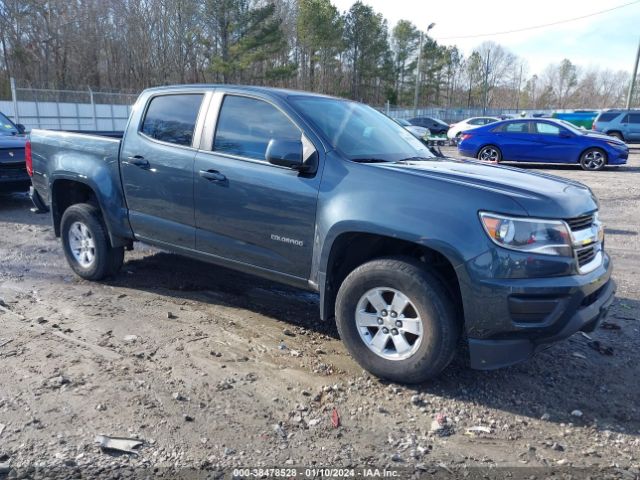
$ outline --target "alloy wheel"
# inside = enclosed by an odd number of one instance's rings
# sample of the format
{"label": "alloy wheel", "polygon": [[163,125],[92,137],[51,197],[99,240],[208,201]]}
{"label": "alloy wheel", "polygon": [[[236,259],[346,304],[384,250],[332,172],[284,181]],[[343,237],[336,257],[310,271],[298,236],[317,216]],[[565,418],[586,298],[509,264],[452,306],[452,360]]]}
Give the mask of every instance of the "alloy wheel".
{"label": "alloy wheel", "polygon": [[84,223],[76,221],[69,227],[68,235],[69,247],[74,258],[83,268],[89,268],[95,260],[96,256],[96,245],[91,231]]}
{"label": "alloy wheel", "polygon": [[499,154],[498,150],[492,147],[485,147],[480,151],[479,158],[480,160],[485,161],[497,162],[499,158]]}
{"label": "alloy wheel", "polygon": [[364,343],[372,352],[381,357],[390,360],[404,360],[412,356],[418,349],[423,337],[423,330],[422,321],[418,312],[411,300],[404,293],[389,287],[379,287],[367,291],[360,299],[357,305],[355,319],[360,337]]}
{"label": "alloy wheel", "polygon": [[605,157],[603,153],[597,150],[591,150],[585,154],[584,161],[584,165],[587,169],[592,170],[599,170],[604,166],[605,162]]}

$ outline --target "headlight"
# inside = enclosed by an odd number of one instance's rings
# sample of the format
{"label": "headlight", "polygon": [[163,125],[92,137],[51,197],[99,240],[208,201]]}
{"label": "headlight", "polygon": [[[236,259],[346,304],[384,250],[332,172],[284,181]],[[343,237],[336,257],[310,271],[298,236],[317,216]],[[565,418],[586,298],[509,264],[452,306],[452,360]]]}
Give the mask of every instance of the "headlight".
{"label": "headlight", "polygon": [[511,217],[485,212],[480,212],[480,218],[486,232],[494,243],[505,248],[524,252],[562,256],[572,256],[573,252],[571,242],[571,237],[565,222],[557,220],[538,219],[518,217]]}

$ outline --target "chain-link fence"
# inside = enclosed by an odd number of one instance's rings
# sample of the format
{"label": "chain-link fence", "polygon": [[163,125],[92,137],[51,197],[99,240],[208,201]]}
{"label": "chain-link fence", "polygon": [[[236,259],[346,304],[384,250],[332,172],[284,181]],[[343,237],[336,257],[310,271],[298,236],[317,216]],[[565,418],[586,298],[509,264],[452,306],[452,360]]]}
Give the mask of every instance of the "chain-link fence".
{"label": "chain-link fence", "polygon": [[90,89],[84,90],[57,90],[24,88],[18,87],[12,78],[11,83],[12,100],[8,101],[0,101],[0,110],[16,123],[21,123],[29,130],[36,128],[68,130],[118,131],[124,129],[130,113],[131,107],[137,98],[137,94],[130,94],[103,92],[95,92]]}
{"label": "chain-link fence", "polygon": [[429,117],[439,119],[451,124],[473,117],[479,117],[484,116],[500,118],[507,116],[510,117],[518,117],[523,115],[527,117],[549,115],[559,110],[537,109],[533,110],[513,109],[495,109],[471,108],[439,107],[418,108],[418,109],[400,107],[389,105],[377,108],[382,112],[393,118],[404,119],[408,119],[416,117]]}

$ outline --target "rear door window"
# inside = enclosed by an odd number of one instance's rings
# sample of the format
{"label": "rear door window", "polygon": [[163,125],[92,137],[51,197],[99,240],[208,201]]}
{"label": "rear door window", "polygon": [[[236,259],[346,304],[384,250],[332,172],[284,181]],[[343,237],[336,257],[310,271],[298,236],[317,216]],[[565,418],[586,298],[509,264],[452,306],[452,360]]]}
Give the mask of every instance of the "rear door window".
{"label": "rear door window", "polygon": [[213,150],[219,152],[264,161],[267,147],[271,139],[286,140],[300,140],[302,136],[301,130],[296,127],[286,115],[277,108],[269,103],[258,99],[231,95],[226,95],[218,119]]}
{"label": "rear door window", "polygon": [[156,140],[183,146],[191,146],[196,122],[204,94],[176,94],[174,95],[165,95],[153,97],[149,103],[141,129],[143,134]]}
{"label": "rear door window", "polygon": [[551,124],[544,122],[536,122],[536,127],[537,133],[541,134],[550,135],[559,135],[561,130],[559,126]]}
{"label": "rear door window", "polygon": [[497,127],[493,130],[494,132],[517,133],[529,133],[529,122],[511,122],[513,123],[508,123],[501,125]]}
{"label": "rear door window", "polygon": [[628,114],[628,123],[635,124],[640,124],[640,113],[632,113]]}
{"label": "rear door window", "polygon": [[621,114],[618,113],[603,113],[598,117],[597,122],[609,122],[613,120]]}

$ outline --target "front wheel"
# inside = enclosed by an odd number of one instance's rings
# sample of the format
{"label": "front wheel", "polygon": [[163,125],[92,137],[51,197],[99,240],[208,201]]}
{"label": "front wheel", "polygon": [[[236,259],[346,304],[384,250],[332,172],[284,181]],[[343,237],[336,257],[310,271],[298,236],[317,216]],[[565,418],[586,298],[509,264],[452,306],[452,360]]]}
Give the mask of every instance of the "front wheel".
{"label": "front wheel", "polygon": [[100,209],[92,204],[75,204],[66,209],[61,219],[61,237],[63,249],[67,261],[76,274],[87,280],[99,280],[118,272],[122,265],[124,257],[124,247],[112,247],[102,220]]}
{"label": "front wheel", "polygon": [[493,145],[489,145],[482,148],[479,152],[477,158],[482,161],[494,162],[497,163],[502,160],[502,155],[499,149]]}
{"label": "front wheel", "polygon": [[606,154],[603,150],[596,148],[590,148],[583,153],[580,158],[580,164],[582,169],[590,171],[597,171],[603,169],[607,162],[607,158]]}
{"label": "front wheel", "polygon": [[419,262],[402,258],[382,258],[362,265],[349,274],[340,287],[336,303],[336,322],[341,339],[357,362],[374,375],[394,381],[406,383],[419,383],[438,375],[450,362],[454,356],[459,333],[459,328],[454,307],[443,284]]}

